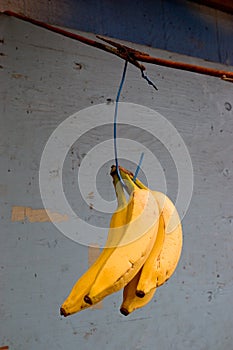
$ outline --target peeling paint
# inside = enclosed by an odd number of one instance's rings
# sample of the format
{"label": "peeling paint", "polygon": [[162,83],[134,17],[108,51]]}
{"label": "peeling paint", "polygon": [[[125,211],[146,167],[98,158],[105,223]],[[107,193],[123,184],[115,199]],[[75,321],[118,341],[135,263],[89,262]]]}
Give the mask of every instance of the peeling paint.
{"label": "peeling paint", "polygon": [[64,215],[59,213],[48,211],[50,210],[42,209],[33,209],[29,207],[17,206],[13,206],[12,208],[11,221],[14,222],[24,221],[26,220],[31,223],[42,222],[51,222],[49,221],[56,222],[67,221],[68,217],[65,213]]}
{"label": "peeling paint", "polygon": [[19,73],[13,73],[11,74],[12,78],[18,79],[23,78],[27,79],[26,78],[28,77],[24,75]]}

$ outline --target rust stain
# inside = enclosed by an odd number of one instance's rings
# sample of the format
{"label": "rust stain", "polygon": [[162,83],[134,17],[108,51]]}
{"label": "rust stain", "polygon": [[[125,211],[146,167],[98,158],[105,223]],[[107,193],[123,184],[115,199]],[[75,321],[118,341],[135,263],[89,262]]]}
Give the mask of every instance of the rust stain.
{"label": "rust stain", "polygon": [[[90,267],[96,260],[99,256],[101,252],[101,251],[98,245],[96,244],[92,244],[92,246],[89,246],[88,249],[88,266]],[[103,305],[102,306],[102,302],[100,302],[90,307],[93,309],[101,309]]]}
{"label": "rust stain", "polygon": [[0,350],[5,350],[9,349],[9,346],[2,346],[1,345]]}
{"label": "rust stain", "polygon": [[11,221],[14,222],[22,221],[26,220],[31,223],[42,222],[59,222],[66,221],[68,220],[68,216],[54,212],[49,211],[51,210],[41,209],[33,209],[29,207],[17,206],[13,206],[12,208]]}

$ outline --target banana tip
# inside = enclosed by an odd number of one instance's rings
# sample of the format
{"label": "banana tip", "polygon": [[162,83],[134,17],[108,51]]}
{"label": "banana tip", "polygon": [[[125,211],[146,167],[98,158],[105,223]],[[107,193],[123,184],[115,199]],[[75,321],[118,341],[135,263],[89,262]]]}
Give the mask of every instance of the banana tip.
{"label": "banana tip", "polygon": [[129,311],[125,308],[124,307],[120,308],[121,315],[122,313],[124,316],[128,316],[129,315]]}
{"label": "banana tip", "polygon": [[85,295],[84,300],[87,304],[92,305],[92,301],[90,297],[87,295]]}
{"label": "banana tip", "polygon": [[69,315],[68,312],[67,314],[65,310],[62,306],[60,309],[60,315],[64,316],[65,317]]}
{"label": "banana tip", "polygon": [[114,166],[113,164],[111,167],[110,175],[112,176],[117,173],[116,168],[115,164]]}
{"label": "banana tip", "polygon": [[140,298],[142,298],[146,295],[145,294],[143,291],[138,290],[136,292],[136,296]]}

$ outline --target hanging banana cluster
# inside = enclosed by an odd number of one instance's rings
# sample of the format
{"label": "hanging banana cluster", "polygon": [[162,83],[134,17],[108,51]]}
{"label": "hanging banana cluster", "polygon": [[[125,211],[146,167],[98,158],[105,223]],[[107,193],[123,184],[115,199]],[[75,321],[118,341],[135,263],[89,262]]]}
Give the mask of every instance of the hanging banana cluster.
{"label": "hanging banana cluster", "polygon": [[182,246],[182,229],[180,219],[175,206],[165,194],[149,189],[137,179],[133,182],[133,174],[120,166],[119,170],[130,198],[127,202],[124,190],[116,172],[116,167],[112,166],[111,174],[117,198],[118,206],[111,219],[107,241],[104,249],[92,266],[81,276],[73,287],[69,295],[62,305],[60,311],[62,315],[66,316],[76,313],[97,303],[108,295],[123,289],[123,301],[119,311],[126,316],[135,310],[144,306],[152,299],[157,288],[165,283],[175,271],[180,257]]}

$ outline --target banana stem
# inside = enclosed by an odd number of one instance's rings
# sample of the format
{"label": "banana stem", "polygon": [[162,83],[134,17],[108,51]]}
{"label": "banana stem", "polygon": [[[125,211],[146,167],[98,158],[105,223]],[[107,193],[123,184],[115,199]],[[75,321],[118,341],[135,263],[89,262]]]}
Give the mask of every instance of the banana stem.
{"label": "banana stem", "polygon": [[135,184],[129,174],[122,171],[121,168],[119,168],[121,176],[125,183],[126,187],[126,189],[129,195],[131,195],[131,194],[135,189],[136,188],[137,188],[136,184]]}
{"label": "banana stem", "polygon": [[130,179],[133,183],[135,185],[141,189],[143,189],[148,190],[148,186],[147,188],[138,178],[135,178],[135,181],[133,181],[134,177],[133,173],[132,173],[126,169],[120,166],[119,168],[122,178],[125,179],[129,180]]}
{"label": "banana stem", "polygon": [[127,201],[123,187],[116,172],[115,173],[111,173],[113,179],[113,183],[117,199],[118,204],[118,208],[122,208],[126,206],[127,205]]}
{"label": "banana stem", "polygon": [[135,183],[137,186],[138,187],[141,189],[143,189],[148,190],[148,186],[147,188],[140,180],[139,181],[137,177],[135,180]]}
{"label": "banana stem", "polygon": [[[134,180],[134,175],[130,171],[126,169],[121,166],[119,166],[120,173],[122,178],[125,180],[129,183],[137,187],[138,187],[143,190],[148,190],[148,186],[147,188],[137,177],[134,182],[133,178]],[[132,191],[131,189],[131,191],[130,194]]]}

